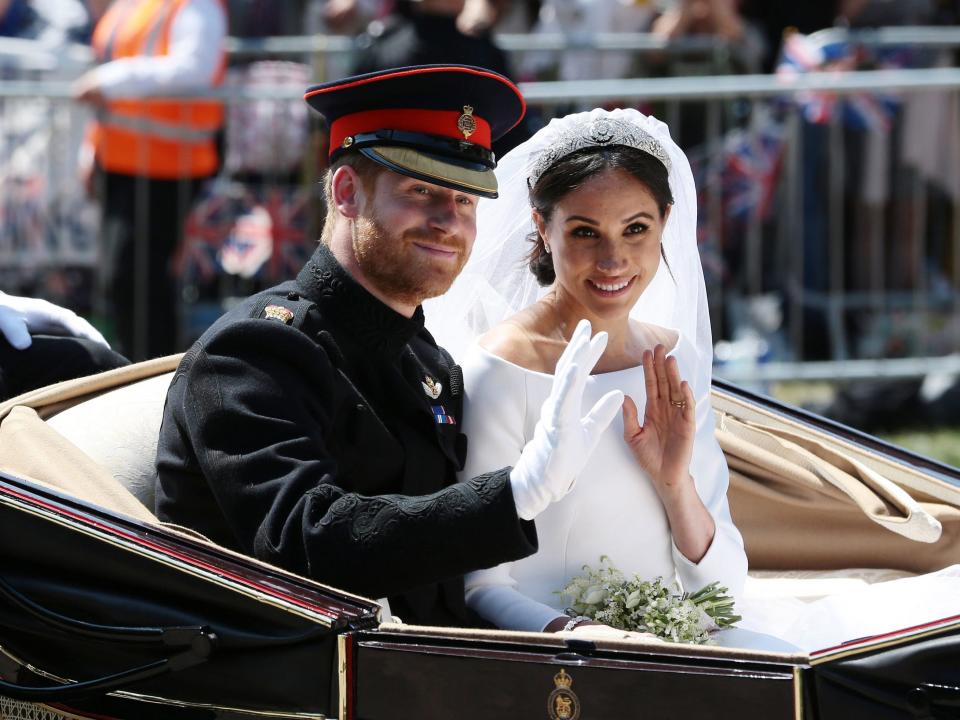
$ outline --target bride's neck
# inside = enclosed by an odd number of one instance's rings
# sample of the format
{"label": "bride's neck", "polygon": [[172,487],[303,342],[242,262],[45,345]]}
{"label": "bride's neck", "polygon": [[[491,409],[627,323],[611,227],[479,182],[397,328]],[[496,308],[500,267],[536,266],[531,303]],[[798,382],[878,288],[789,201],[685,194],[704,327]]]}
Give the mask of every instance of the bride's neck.
{"label": "bride's neck", "polygon": [[613,317],[600,317],[590,311],[561,290],[554,290],[544,297],[544,302],[552,309],[555,320],[555,332],[567,342],[581,319],[590,320],[593,334],[604,331],[608,334],[607,348],[603,357],[612,358],[628,355],[632,337],[629,322],[629,314]]}

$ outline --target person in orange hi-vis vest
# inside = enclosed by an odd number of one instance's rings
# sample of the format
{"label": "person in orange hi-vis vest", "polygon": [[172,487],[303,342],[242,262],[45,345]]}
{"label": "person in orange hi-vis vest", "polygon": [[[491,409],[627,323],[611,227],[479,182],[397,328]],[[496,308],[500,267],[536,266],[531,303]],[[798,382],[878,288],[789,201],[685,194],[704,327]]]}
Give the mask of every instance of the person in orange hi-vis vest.
{"label": "person in orange hi-vis vest", "polygon": [[[101,65],[83,75],[74,86],[74,99],[93,105],[96,115],[89,129],[80,164],[101,207],[101,291],[115,325],[117,346],[133,360],[169,354],[177,350],[177,310],[175,286],[170,274],[170,262],[183,231],[185,220],[202,182],[216,173],[220,164],[216,137],[223,123],[223,103],[203,97],[202,91],[221,85],[225,72],[226,11],[222,0],[114,0],[96,26],[92,45]],[[180,99],[155,99],[179,95]]]}

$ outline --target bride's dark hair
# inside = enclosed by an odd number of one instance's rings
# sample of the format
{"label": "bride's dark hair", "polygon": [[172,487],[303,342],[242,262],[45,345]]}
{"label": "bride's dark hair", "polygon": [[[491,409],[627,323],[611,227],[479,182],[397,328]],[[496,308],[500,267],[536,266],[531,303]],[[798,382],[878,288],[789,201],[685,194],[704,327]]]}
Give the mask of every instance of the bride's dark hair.
{"label": "bride's dark hair", "polygon": [[[667,169],[658,159],[646,152],[629,146],[615,145],[611,146],[592,146],[575,151],[563,157],[544,172],[530,191],[531,206],[538,211],[545,222],[549,222],[557,204],[568,194],[577,189],[593,176],[606,170],[621,169],[633,176],[647,188],[657,204],[662,219],[673,200],[669,185]],[[544,239],[535,231],[527,237],[534,246],[528,255],[528,266],[541,286],[551,285],[556,280],[552,257],[545,249]],[[661,256],[667,261],[661,245]]]}

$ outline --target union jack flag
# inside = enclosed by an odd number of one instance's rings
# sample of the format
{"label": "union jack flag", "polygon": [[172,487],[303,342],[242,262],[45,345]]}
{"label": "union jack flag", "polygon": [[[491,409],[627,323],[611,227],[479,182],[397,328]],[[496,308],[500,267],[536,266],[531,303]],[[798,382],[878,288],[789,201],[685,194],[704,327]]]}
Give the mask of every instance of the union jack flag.
{"label": "union jack flag", "polygon": [[278,188],[268,189],[262,202],[271,220],[272,244],[272,252],[269,269],[270,278],[278,281],[296,275],[312,254],[317,244],[308,239],[308,191],[301,188],[290,189]]}
{"label": "union jack flag", "polygon": [[[866,67],[883,68],[908,67],[914,60],[913,52],[903,48],[889,48],[877,51],[869,51],[863,47],[847,41],[839,41],[829,31],[807,35],[792,32],[784,40],[776,72],[781,77],[788,78],[811,72],[848,72]],[[889,131],[900,106],[900,99],[890,92],[854,93],[840,96],[824,91],[810,91],[796,94],[796,101],[807,121],[816,124],[826,124],[834,117],[839,117],[847,127],[863,130],[872,129]]]}
{"label": "union jack flag", "polygon": [[233,219],[230,197],[224,193],[214,184],[210,189],[206,189],[186,220],[183,242],[177,252],[173,263],[175,274],[183,280],[204,284],[211,283],[220,272],[216,254],[229,234]]}
{"label": "union jack flag", "polygon": [[763,124],[758,130],[736,130],[727,137],[724,152],[723,185],[723,202],[726,216],[731,219],[752,219],[762,220],[768,217],[775,192],[783,155],[785,133],[782,125],[774,121]]}
{"label": "union jack flag", "polygon": [[179,277],[208,285],[224,274],[276,282],[296,274],[312,253],[314,246],[308,239],[308,191],[301,188],[279,187],[257,188],[234,183],[225,182],[211,184],[186,220],[184,243],[175,259],[175,268]]}

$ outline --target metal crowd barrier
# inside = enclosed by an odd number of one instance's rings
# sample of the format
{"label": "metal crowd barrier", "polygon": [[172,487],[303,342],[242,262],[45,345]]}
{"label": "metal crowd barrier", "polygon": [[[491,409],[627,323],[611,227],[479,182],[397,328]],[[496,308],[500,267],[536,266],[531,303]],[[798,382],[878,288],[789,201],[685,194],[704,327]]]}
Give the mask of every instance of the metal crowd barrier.
{"label": "metal crowd barrier", "polygon": [[[955,104],[960,96],[960,68],[807,74],[786,80],[773,74],[527,83],[520,87],[542,123],[554,114],[600,105],[627,104],[652,112],[675,128],[696,125],[698,141],[690,150],[701,192],[701,243],[717,340],[718,374],[736,381],[918,376],[933,372],[960,373],[960,199],[944,191],[901,158],[904,108],[921,97]],[[4,187],[0,233],[0,286],[7,288],[31,273],[38,278],[29,289],[44,290],[44,282],[79,297],[89,289],[89,279],[76,279],[97,269],[95,211],[78,190],[71,165],[87,115],[71,103],[68,81],[38,80],[29,75],[0,83],[0,181]],[[307,160],[287,184],[265,175],[251,192],[249,173],[225,170],[218,182],[223,194],[207,197],[204,217],[195,222],[193,245],[184,249],[177,268],[190,275],[183,289],[189,337],[218,312],[224,298],[250,290],[287,271],[310,248],[316,233],[318,168]],[[212,216],[234,203],[226,224],[259,209],[272,213],[272,254],[260,275],[245,278],[224,274],[222,247],[233,230],[217,231]],[[839,115],[819,126],[808,121],[806,103],[869,98],[880,95],[899,104],[886,128],[851,131]],[[301,102],[302,87],[259,87],[232,85],[202,95],[220,97],[230,108],[292,106]],[[233,52],[261,54],[353,52],[353,39],[315,37],[232,43]],[[874,142],[887,156],[885,193],[864,198],[857,194],[870,178],[864,178],[863,158],[871,152]],[[960,32],[911,28],[915,40],[936,47],[960,47]],[[743,188],[741,215],[731,218],[731,187],[745,178],[730,176],[737,162],[753,185]],[[40,165],[15,156],[28,145],[17,133],[34,132],[33,144],[49,148]],[[892,29],[861,38],[864,42],[901,43],[907,35]],[[627,38],[593,37],[595,47],[623,50]],[[634,37],[635,50],[656,49],[649,37]],[[316,158],[316,148],[305,133],[304,158]],[[587,40],[564,38],[567,47]],[[736,142],[746,150],[738,157]]]}
{"label": "metal crowd barrier", "polygon": [[[729,43],[721,39],[708,36],[689,37],[670,40],[648,33],[578,33],[569,35],[555,34],[499,34],[494,36],[495,45],[507,52],[583,50],[606,51],[668,52],[678,54],[711,52],[729,47]],[[350,55],[360,53],[365,49],[366,41],[363,36],[329,35],[313,35],[260,38],[230,38],[226,47],[232,57],[272,57],[288,55]]]}
{"label": "metal crowd barrier", "polygon": [[[595,33],[578,32],[567,34],[523,34],[501,33],[493,35],[494,44],[509,53],[536,51],[592,50],[601,51],[667,52],[677,54],[695,54],[730,48],[729,42],[711,36],[694,36],[669,40],[650,33]],[[227,48],[231,56],[248,58],[305,55],[348,55],[362,52],[365,45],[364,36],[326,35],[260,38],[229,38]],[[819,31],[812,36],[831,42],[851,42],[870,47],[907,45],[932,49],[947,49],[960,47],[960,27],[927,26],[866,29],[832,28]]]}
{"label": "metal crowd barrier", "polygon": [[[710,261],[704,257],[715,334],[730,341],[719,345],[717,374],[733,381],[760,382],[795,379],[845,380],[884,377],[915,377],[934,373],[960,373],[960,188],[955,183],[950,194],[936,188],[913,167],[899,161],[898,125],[857,132],[845,128],[839,115],[823,126],[813,126],[804,119],[802,106],[784,102],[784,98],[863,98],[863,93],[881,93],[907,103],[926,96],[945,98],[941,105],[955,110],[945,123],[944,150],[956,152],[943,162],[960,161],[956,135],[960,130],[960,68],[927,69],[801,75],[787,79],[769,75],[669,78],[538,83],[521,86],[530,104],[567,105],[575,97],[580,108],[628,104],[655,109],[673,127],[680,127],[685,109],[698,104],[705,128],[702,146],[707,157],[698,180],[705,220],[701,248],[722,265],[718,274],[736,274],[732,283],[711,276]],[[756,179],[759,184],[770,182],[772,213],[749,212],[747,221],[725,229],[728,182],[725,149],[736,132],[748,151],[732,159],[747,165],[746,171],[772,175]],[[888,174],[886,196],[861,202],[850,183],[865,172],[847,152],[848,142],[878,142],[896,169]],[[756,119],[757,109],[779,104],[780,155],[774,160],[764,155],[766,127],[724,128],[732,104],[750,98],[749,117]],[[811,224],[820,226],[821,282],[811,283]],[[785,320],[779,324],[766,318],[750,301],[769,301],[772,294]],[[811,332],[823,335],[822,362],[810,362]],[[725,245],[735,240],[741,245],[737,266],[724,265]],[[939,228],[928,227],[929,195],[939,197]],[[805,142],[822,156],[819,172],[812,174]],[[818,195],[821,218],[809,216],[810,195]],[[892,222],[903,227],[898,235],[882,232]],[[770,161],[782,165],[775,177]],[[904,328],[882,328],[900,322]],[[924,109],[913,107],[913,117]],[[857,360],[864,356],[883,359]]]}

